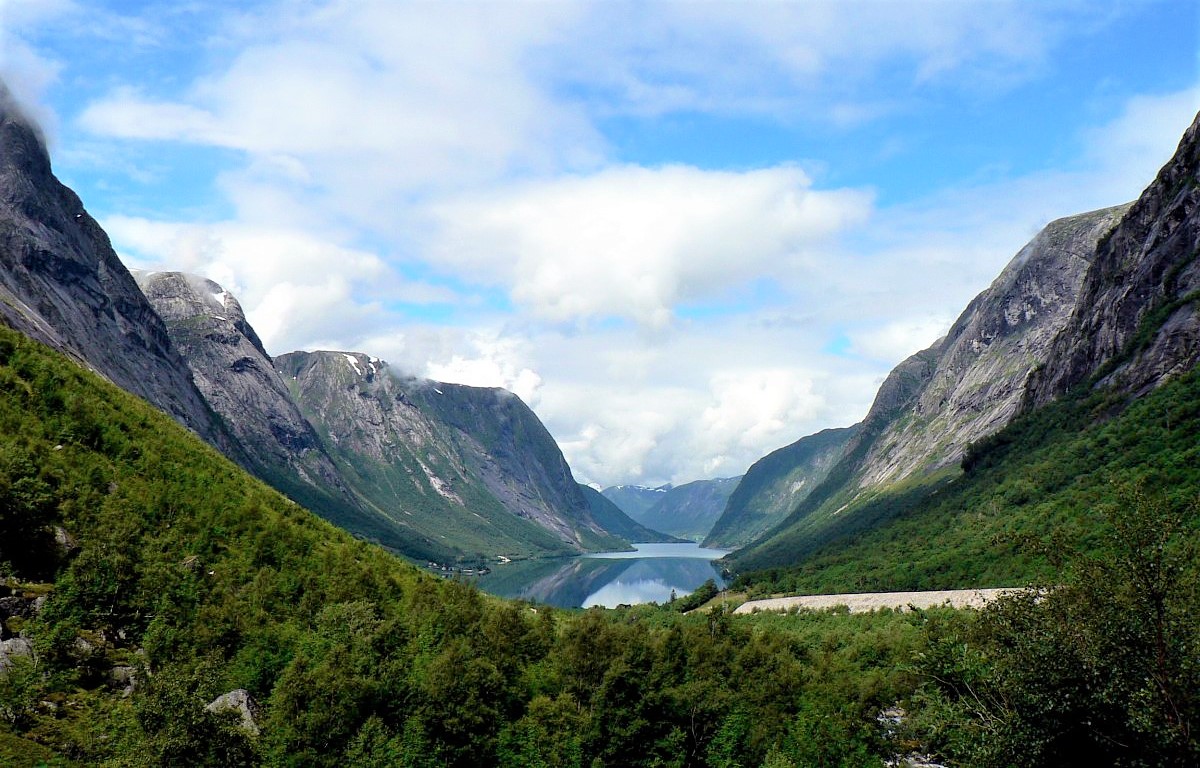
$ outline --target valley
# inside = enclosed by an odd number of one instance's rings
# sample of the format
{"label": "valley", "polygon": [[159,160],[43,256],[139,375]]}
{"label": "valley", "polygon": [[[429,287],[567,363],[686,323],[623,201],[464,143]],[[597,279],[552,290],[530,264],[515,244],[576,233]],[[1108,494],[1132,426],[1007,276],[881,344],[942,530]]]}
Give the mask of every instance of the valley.
{"label": "valley", "polygon": [[[1195,765],[1200,758],[1200,159],[1200,113],[1137,200],[1055,218],[1011,245],[1009,263],[932,336],[924,326],[866,340],[849,322],[818,350],[777,348],[689,387],[713,327],[740,323],[739,306],[760,301],[771,310],[740,327],[743,347],[775,326],[815,327],[816,309],[764,277],[733,285],[744,261],[818,280],[864,261],[815,266],[854,238],[832,236],[866,221],[871,195],[801,183],[779,199],[752,185],[708,199],[692,169],[677,165],[579,173],[550,195],[536,194],[543,157],[520,167],[524,197],[499,214],[487,196],[415,204],[435,183],[354,210],[305,223],[328,232],[394,216],[406,233],[388,261],[367,252],[394,222],[363,229],[336,256],[361,272],[355,300],[330,308],[287,279],[262,290],[272,245],[260,239],[244,271],[212,269],[219,246],[190,230],[170,234],[121,211],[95,217],[52,169],[51,154],[92,151],[58,147],[0,80],[0,766],[408,766],[793,768],[827,766]],[[681,236],[680,284],[656,283],[646,256],[630,278],[620,257],[594,258],[590,246],[614,236],[603,220],[569,233],[588,266],[581,280],[556,240],[511,234],[533,220],[567,218],[564,197],[595,206],[622,193],[597,194],[586,182],[630,175],[649,188],[655,173],[673,178],[667,195],[699,208],[703,225],[655,219],[650,230],[618,227],[620,250]],[[315,189],[298,143],[223,181],[230,187],[286,176],[304,193],[282,202],[256,187],[243,198],[276,216]],[[539,339],[573,375],[616,376],[629,391],[558,388],[518,362]],[[779,234],[756,218],[733,248],[708,222],[750,201],[805,226]],[[162,269],[129,269],[99,219],[182,259]],[[653,346],[687,330],[693,359],[670,359],[619,343],[633,326]],[[291,338],[285,315],[313,339],[352,340],[271,354],[266,340]],[[480,357],[465,359],[467,330],[437,321],[447,308],[489,326],[470,339]],[[873,397],[857,424],[832,422],[868,384]],[[587,304],[608,291],[633,303],[635,320]],[[445,243],[430,234],[464,207],[476,218]],[[341,172],[380,184],[402,170],[363,163]],[[283,237],[295,275],[311,270],[313,251]],[[799,383],[788,359],[838,359]],[[880,346],[894,367],[877,378],[860,375]],[[914,262],[949,263],[944,251],[907,244]],[[490,255],[512,236],[522,248],[499,268]],[[851,315],[892,295],[864,289]],[[647,369],[661,376],[668,396],[653,399]],[[371,318],[398,313],[407,321],[384,331]],[[441,273],[412,254],[424,248],[443,260]],[[516,273],[530,280],[507,294],[497,286]],[[596,354],[589,333],[612,342]],[[140,205],[116,194],[106,206]]]}

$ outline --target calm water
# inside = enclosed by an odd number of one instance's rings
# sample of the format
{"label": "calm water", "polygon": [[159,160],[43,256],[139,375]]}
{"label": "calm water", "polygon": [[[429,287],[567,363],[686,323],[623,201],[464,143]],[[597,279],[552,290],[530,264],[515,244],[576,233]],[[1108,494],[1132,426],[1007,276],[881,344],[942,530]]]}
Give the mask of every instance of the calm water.
{"label": "calm water", "polygon": [[672,590],[680,598],[711,579],[724,586],[718,568],[710,562],[727,554],[727,550],[705,549],[696,544],[638,544],[636,552],[597,553],[574,558],[511,563],[494,566],[491,573],[477,580],[480,588],[499,596],[525,599],[561,607],[589,607],[597,605],[612,607],[619,605],[669,601]]}

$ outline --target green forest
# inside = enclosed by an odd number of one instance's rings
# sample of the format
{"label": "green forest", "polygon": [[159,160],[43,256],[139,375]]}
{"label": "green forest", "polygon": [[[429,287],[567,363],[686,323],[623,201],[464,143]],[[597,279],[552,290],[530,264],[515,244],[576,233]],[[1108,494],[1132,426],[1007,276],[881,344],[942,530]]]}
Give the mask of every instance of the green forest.
{"label": "green forest", "polygon": [[[1200,755],[1196,726],[1200,697],[1200,626],[1195,499],[1173,491],[1176,476],[1195,472],[1195,374],[1095,427],[1079,428],[1074,415],[1098,404],[1073,403],[1046,422],[1023,422],[972,452],[963,487],[945,502],[962,515],[999,515],[1023,502],[1054,514],[1044,530],[1016,528],[997,545],[1030,554],[1008,558],[1004,574],[1044,586],[976,613],[946,609],[849,615],[845,611],[737,616],[723,608],[685,611],[697,601],[614,610],[567,611],[488,597],[468,584],[437,578],[320,520],[240,470],[158,412],[36,343],[0,328],[0,593],[6,648],[27,640],[27,653],[9,652],[0,675],[0,764],[18,766],[346,766],[876,766],[920,752],[957,765],[1195,765]],[[771,574],[758,584],[849,584],[832,558],[814,570]],[[896,553],[865,538],[876,583],[902,584]],[[218,695],[244,688],[259,705],[252,726],[233,711],[206,708]],[[967,542],[975,557],[947,575],[907,583],[983,581],[988,553]],[[1044,538],[1073,520],[1095,534]],[[937,511],[922,511],[900,521],[930,527]],[[1161,474],[1137,472],[1130,445]],[[1082,482],[1072,461],[1085,461],[1096,477]],[[1064,429],[1077,436],[1064,442],[1049,439]]]}

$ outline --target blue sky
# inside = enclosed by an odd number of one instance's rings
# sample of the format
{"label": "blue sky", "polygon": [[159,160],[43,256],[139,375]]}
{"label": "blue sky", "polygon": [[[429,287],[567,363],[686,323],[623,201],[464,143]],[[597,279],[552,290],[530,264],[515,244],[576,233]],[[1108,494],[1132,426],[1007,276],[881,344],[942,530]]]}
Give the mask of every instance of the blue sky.
{"label": "blue sky", "polygon": [[0,0],[0,73],[45,128],[57,174],[78,192],[130,266],[182,269],[208,275],[238,295],[271,353],[318,348],[362,350],[422,376],[514,389],[541,415],[583,482],[655,484],[738,474],[763,454],[814,431],[859,420],[892,365],[935,340],[1039,228],[1055,217],[1128,201],[1151,180],[1200,106],[1200,5],[1194,2],[961,2],[411,3],[376,0],[157,3]]}

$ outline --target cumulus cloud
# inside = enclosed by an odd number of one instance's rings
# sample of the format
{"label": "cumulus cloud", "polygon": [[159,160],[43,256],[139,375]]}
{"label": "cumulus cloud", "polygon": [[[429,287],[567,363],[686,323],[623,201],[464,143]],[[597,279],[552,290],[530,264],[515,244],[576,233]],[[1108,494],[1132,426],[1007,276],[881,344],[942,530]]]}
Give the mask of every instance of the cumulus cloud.
{"label": "cumulus cloud", "polygon": [[431,247],[440,264],[505,285],[515,301],[536,315],[556,322],[620,316],[654,328],[666,325],[680,302],[709,299],[765,274],[780,279],[801,269],[821,242],[868,217],[871,195],[859,190],[815,191],[803,170],[790,166],[737,173],[673,166],[655,169],[620,165],[588,176],[569,176],[506,188],[492,195],[441,203],[430,208],[435,227]]}
{"label": "cumulus cloud", "polygon": [[385,296],[392,302],[434,303],[455,301],[455,295],[447,289],[426,283],[402,280],[381,257],[369,252],[341,247],[302,231],[269,229],[232,223],[206,225],[151,221],[137,217],[111,216],[102,223],[121,248],[126,263],[143,268],[187,271],[209,277],[237,295],[268,351],[276,354],[299,348],[341,348],[366,335],[387,319],[374,296]]}
{"label": "cumulus cloud", "polygon": [[79,9],[72,0],[0,0],[0,78],[22,109],[40,128],[53,145],[57,132],[57,116],[45,103],[44,96],[46,89],[57,80],[62,69],[61,63],[41,53],[19,33],[47,27]]}
{"label": "cumulus cloud", "polygon": [[397,209],[413,194],[487,180],[514,170],[554,169],[594,164],[600,156],[603,140],[577,109],[537,87],[526,70],[525,57],[572,15],[571,7],[367,2],[277,6],[273,3],[237,23],[247,38],[224,68],[197,79],[179,98],[163,99],[124,85],[88,106],[79,119],[93,133],[126,139],[169,140],[232,149],[245,154],[253,168],[226,177],[237,203],[254,203],[262,186],[239,196],[236,188],[255,180],[294,185],[298,175],[311,181],[306,190],[291,189],[292,203],[329,217],[332,213],[359,226],[392,232]]}

